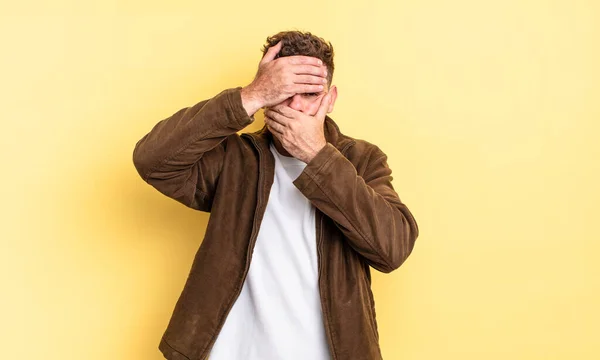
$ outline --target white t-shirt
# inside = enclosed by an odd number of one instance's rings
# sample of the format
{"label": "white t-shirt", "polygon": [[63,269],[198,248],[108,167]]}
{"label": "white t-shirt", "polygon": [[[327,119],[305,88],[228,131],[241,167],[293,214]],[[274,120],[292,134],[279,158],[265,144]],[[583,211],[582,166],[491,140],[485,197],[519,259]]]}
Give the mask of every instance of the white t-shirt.
{"label": "white t-shirt", "polygon": [[209,356],[209,360],[331,360],[326,337],[319,294],[315,222],[315,208],[303,194],[292,184],[307,164],[298,159],[281,155],[271,142],[270,149],[275,158],[275,169],[274,180],[253,253],[248,273],[240,294],[233,306],[218,336]]}

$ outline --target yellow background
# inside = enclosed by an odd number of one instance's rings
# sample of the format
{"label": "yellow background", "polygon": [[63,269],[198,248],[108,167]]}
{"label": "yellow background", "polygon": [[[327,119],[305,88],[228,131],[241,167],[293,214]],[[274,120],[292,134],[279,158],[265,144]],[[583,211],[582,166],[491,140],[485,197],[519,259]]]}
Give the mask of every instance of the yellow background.
{"label": "yellow background", "polygon": [[[396,190],[415,216],[422,231],[412,255],[400,269],[388,275],[374,272],[373,286],[384,359],[600,359],[600,272],[599,257],[600,111],[600,3],[592,0],[422,1],[190,1],[35,1],[3,2],[0,9],[1,79],[1,257],[2,291],[0,298],[2,359],[162,360],[157,347],[200,243],[208,217],[159,194],[139,178],[130,159],[135,143],[159,120],[229,87],[245,85],[252,79],[267,35],[288,29],[308,30],[333,42],[336,53],[335,83],[339,88],[339,98],[332,116],[346,134],[376,143],[388,154]],[[254,131],[263,124],[261,120],[243,131]]]}

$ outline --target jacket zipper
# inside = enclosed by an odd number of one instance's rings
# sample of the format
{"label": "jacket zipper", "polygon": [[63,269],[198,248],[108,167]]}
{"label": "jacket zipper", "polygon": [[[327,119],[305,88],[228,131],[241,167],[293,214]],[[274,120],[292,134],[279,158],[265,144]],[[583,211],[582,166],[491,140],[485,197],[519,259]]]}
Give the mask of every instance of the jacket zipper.
{"label": "jacket zipper", "polygon": [[[254,246],[258,232],[257,217],[258,212],[262,205],[262,195],[263,191],[262,180],[264,173],[260,168],[261,164],[261,151],[254,138],[250,135],[242,134],[242,135],[250,138],[258,152],[259,162],[259,175],[258,182],[257,205],[255,209],[255,216],[253,222],[253,228],[248,249],[247,248],[246,264],[241,284],[236,294],[234,299],[237,299],[242,289],[249,269],[251,253],[251,250]],[[202,355],[203,358],[208,356],[208,353],[214,344],[217,336],[221,330],[224,323],[235,302],[235,300],[231,302],[231,303],[217,330],[213,336],[207,348],[206,353]]]}
{"label": "jacket zipper", "polygon": [[[325,306],[325,303],[322,296],[321,282],[322,264],[322,253],[321,246],[322,248],[323,230],[323,221],[324,215],[317,209],[319,213],[319,230],[317,233],[317,247],[318,269],[318,284],[323,317],[327,338],[331,354],[333,360],[338,359],[334,348],[333,341],[330,329],[330,324],[328,315],[329,313]],[[346,150],[356,142],[352,141],[344,147],[341,151],[342,154],[345,155]]]}

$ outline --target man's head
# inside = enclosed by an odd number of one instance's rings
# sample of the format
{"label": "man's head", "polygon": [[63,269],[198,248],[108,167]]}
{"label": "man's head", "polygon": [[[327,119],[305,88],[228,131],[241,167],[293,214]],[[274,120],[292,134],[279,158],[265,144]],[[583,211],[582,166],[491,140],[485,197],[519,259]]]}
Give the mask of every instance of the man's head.
{"label": "man's head", "polygon": [[266,43],[263,48],[263,57],[272,46],[274,46],[281,41],[281,49],[275,58],[295,55],[299,55],[315,57],[321,59],[327,68],[327,77],[328,81],[326,89],[318,93],[312,93],[298,94],[285,100],[281,103],[310,115],[316,114],[322,99],[325,94],[331,89],[332,93],[331,104],[327,112],[333,111],[333,106],[337,97],[337,87],[331,87],[334,68],[334,63],[333,59],[334,55],[333,47],[330,42],[327,42],[323,39],[314,35],[309,32],[291,31],[283,31],[267,38]]}

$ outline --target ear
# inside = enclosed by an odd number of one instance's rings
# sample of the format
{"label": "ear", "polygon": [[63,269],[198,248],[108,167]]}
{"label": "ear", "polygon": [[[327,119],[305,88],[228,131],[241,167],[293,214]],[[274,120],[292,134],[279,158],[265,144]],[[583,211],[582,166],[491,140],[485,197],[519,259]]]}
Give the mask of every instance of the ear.
{"label": "ear", "polygon": [[327,110],[327,113],[331,113],[333,110],[335,102],[337,98],[338,93],[337,92],[337,86],[332,86],[329,91],[331,93],[330,98],[330,104]]}

